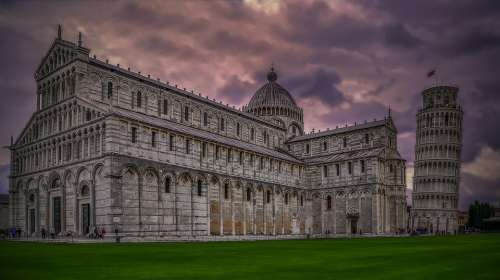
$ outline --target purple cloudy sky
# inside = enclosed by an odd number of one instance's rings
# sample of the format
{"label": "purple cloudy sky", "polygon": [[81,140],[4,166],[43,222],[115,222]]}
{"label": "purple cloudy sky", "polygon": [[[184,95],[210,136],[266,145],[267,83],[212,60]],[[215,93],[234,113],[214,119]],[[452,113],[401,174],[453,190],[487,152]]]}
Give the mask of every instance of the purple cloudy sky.
{"label": "purple cloudy sky", "polygon": [[[0,132],[0,143],[7,146],[11,134],[17,136],[33,112],[35,101],[34,71],[55,37],[57,24],[63,24],[63,38],[76,41],[78,31],[84,32],[84,43],[97,57],[180,85],[239,107],[247,102],[258,87],[264,83],[267,70],[273,61],[279,75],[279,82],[291,92],[305,112],[306,131],[385,117],[390,105],[399,131],[399,150],[407,160],[409,179],[413,173],[415,130],[415,114],[421,103],[420,91],[437,80],[426,78],[426,73],[435,67],[438,81],[460,85],[460,101],[465,108],[461,201],[462,209],[474,199],[500,201],[500,133],[499,129],[500,99],[500,1],[436,0],[402,1],[267,1],[249,0],[245,1],[142,1],[137,3],[124,1],[49,2],[3,1],[0,5]],[[4,149],[0,153],[0,192],[8,191],[9,151]]]}

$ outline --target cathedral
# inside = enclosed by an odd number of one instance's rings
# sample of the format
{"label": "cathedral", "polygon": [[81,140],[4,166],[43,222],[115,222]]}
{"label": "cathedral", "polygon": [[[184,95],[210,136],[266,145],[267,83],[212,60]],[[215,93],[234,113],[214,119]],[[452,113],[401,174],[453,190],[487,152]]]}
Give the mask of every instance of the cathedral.
{"label": "cathedral", "polygon": [[267,75],[267,82],[257,90],[247,105],[240,109],[221,103],[180,87],[90,56],[90,49],[84,46],[80,35],[77,43],[64,40],[60,27],[58,34],[35,72],[37,107],[19,136],[11,142],[10,207],[10,224],[21,229],[25,237],[39,237],[43,231],[60,236],[86,237],[95,227],[105,228],[108,237],[162,240],[184,239],[214,240],[228,237],[257,238],[266,236],[311,237],[363,235],[390,235],[406,230],[405,161],[397,150],[397,130],[390,114],[383,119],[363,122],[311,133],[304,133],[303,109],[298,106],[290,92],[280,85],[277,72],[272,68]]}

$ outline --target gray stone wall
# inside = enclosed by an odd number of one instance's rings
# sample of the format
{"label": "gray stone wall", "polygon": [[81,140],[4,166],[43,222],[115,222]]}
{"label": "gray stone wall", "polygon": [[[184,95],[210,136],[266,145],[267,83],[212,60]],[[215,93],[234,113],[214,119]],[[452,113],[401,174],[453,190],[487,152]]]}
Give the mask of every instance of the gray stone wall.
{"label": "gray stone wall", "polygon": [[[301,135],[286,142],[287,129],[267,120],[181,89],[88,57],[89,49],[58,39],[48,55],[52,60],[44,61],[36,74],[38,101],[37,110],[12,147],[12,169],[10,183],[11,223],[22,228],[28,236],[39,236],[42,229],[62,235],[85,236],[95,227],[104,228],[111,236],[117,228],[120,235],[128,237],[159,238],[217,235],[352,234],[368,233],[377,234],[394,233],[404,225],[404,161],[397,152],[396,131],[391,119],[358,125],[324,134]],[[309,153],[304,152],[309,144]]]}

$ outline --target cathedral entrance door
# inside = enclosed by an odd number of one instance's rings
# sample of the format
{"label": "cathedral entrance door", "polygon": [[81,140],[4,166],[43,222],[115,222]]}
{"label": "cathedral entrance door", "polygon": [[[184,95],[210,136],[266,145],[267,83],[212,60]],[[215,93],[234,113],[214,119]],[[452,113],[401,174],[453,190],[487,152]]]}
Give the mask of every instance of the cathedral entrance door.
{"label": "cathedral entrance door", "polygon": [[62,222],[61,217],[61,197],[54,197],[53,200],[53,221],[52,219],[53,225],[54,233],[57,234],[61,232],[61,227],[62,229],[61,222]]}
{"label": "cathedral entrance door", "polygon": [[35,209],[30,209],[29,212],[29,228],[30,226],[29,231],[30,233],[34,233],[35,231]]}
{"label": "cathedral entrance door", "polygon": [[350,217],[351,230],[351,234],[356,234],[357,232],[357,224],[358,218],[356,217],[352,217],[351,219]]}
{"label": "cathedral entrance door", "polygon": [[82,212],[82,233],[85,235],[89,233],[90,231],[90,204],[86,203],[81,205]]}

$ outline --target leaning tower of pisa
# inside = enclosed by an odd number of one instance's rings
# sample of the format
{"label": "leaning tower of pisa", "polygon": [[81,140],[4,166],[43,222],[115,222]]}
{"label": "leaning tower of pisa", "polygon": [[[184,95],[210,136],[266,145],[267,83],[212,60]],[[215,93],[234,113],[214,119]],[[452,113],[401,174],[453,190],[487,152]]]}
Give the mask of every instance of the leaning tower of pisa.
{"label": "leaning tower of pisa", "polygon": [[458,230],[457,218],[459,195],[461,156],[462,122],[463,112],[457,101],[458,87],[450,86],[434,86],[422,91],[423,103],[423,108],[418,111],[415,152],[415,169],[412,202],[412,229],[425,230],[431,233],[441,232],[454,233]]}

